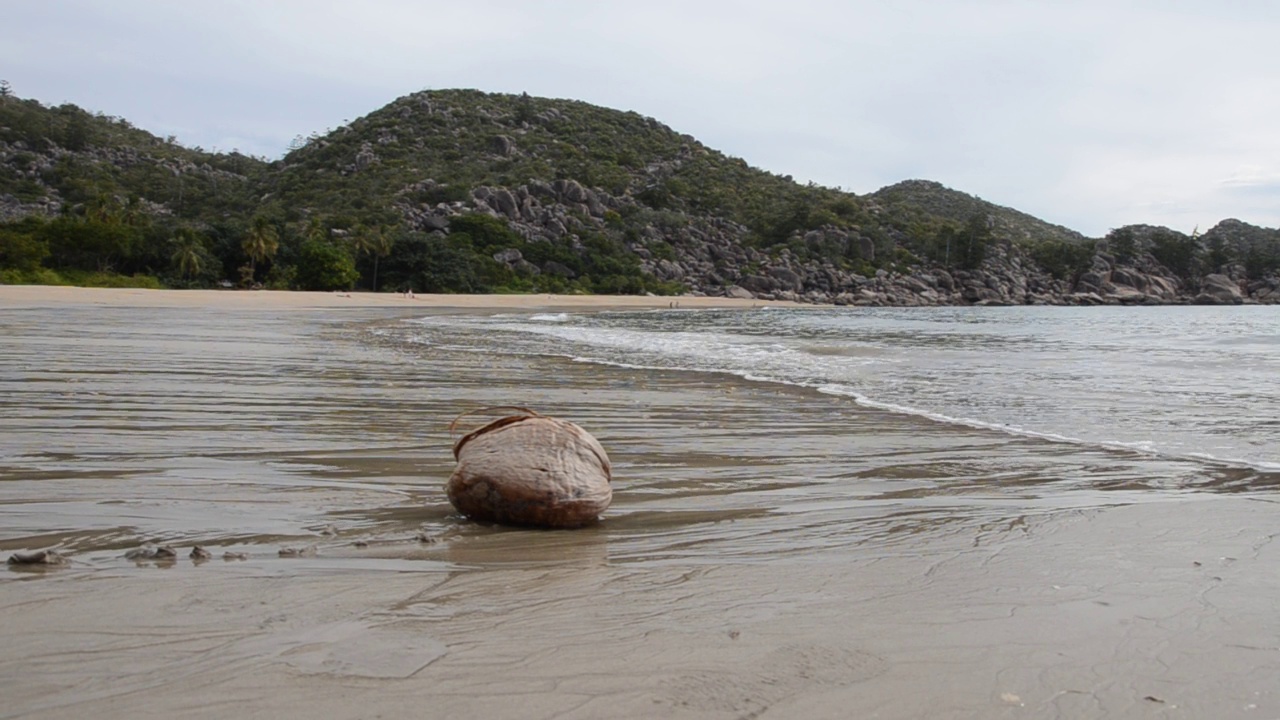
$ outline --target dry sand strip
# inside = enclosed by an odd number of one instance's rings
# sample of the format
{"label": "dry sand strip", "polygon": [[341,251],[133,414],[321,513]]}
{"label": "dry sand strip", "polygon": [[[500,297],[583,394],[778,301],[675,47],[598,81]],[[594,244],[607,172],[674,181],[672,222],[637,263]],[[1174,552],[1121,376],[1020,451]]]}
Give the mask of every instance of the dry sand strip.
{"label": "dry sand strip", "polygon": [[56,305],[98,305],[120,307],[174,307],[282,309],[287,308],[367,308],[380,307],[414,309],[423,308],[494,310],[551,310],[570,309],[593,310],[622,309],[709,308],[816,307],[790,302],[762,301],[720,297],[567,295],[545,294],[492,294],[484,295],[391,293],[209,290],[169,290],[94,288],[55,286],[0,285],[0,308],[45,307]]}

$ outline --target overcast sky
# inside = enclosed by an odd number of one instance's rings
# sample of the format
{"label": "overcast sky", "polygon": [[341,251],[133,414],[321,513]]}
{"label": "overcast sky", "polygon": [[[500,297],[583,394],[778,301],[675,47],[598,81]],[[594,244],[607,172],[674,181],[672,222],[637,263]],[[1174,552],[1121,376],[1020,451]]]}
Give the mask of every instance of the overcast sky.
{"label": "overcast sky", "polygon": [[417,90],[460,87],[576,99],[647,115],[762,169],[863,194],[910,177],[928,179],[1096,236],[1120,225],[1145,222],[1189,232],[1230,216],[1269,227],[1280,226],[1280,6],[1276,0],[1024,1],[998,0],[702,1],[580,1],[224,0],[197,3],[162,0],[20,0],[6,5],[0,25],[0,74],[18,95],[105,112],[192,146],[278,157],[294,136],[337,126]]}

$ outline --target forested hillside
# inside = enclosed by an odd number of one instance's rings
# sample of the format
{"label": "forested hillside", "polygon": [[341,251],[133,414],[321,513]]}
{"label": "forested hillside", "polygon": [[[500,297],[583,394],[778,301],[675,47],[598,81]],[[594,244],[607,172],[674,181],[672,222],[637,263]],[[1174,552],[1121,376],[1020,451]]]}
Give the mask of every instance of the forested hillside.
{"label": "forested hillside", "polygon": [[0,281],[184,287],[251,287],[488,292],[702,293],[854,304],[1200,302],[1275,301],[1280,232],[1229,220],[1194,238],[1165,228],[1124,227],[1096,240],[928,181],[906,181],[864,196],[792,181],[719,152],[650,118],[573,101],[457,90],[426,91],[403,97],[341,128],[298,138],[279,161],[189,148],[134,127],[126,120],[16,97],[8,91],[0,97]]}

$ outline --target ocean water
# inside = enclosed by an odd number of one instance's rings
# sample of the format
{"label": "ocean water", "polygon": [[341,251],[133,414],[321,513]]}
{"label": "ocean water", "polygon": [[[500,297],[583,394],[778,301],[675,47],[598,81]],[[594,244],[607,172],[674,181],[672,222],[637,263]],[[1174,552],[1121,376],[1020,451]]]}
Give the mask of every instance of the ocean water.
{"label": "ocean water", "polygon": [[434,317],[410,320],[392,333],[443,349],[570,358],[580,363],[729,374],[753,380],[815,388],[859,405],[925,418],[944,425],[960,425],[1057,442],[1131,450],[1152,455],[1244,466],[1269,473],[1280,468],[1280,309],[1269,307],[1168,307],[1112,308],[1013,307],[1005,308],[763,309],[749,312],[668,310],[635,312]]}

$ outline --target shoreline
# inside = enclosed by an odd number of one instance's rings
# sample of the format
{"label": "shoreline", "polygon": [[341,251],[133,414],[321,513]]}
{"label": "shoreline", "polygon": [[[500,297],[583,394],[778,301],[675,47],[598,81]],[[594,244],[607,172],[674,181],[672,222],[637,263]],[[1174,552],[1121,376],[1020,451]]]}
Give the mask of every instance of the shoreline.
{"label": "shoreline", "polygon": [[160,307],[285,309],[353,308],[503,310],[562,310],[666,309],[674,307],[697,309],[749,309],[767,307],[815,308],[824,306],[785,301],[768,301],[722,297],[524,294],[416,294],[410,297],[397,293],[277,291],[273,290],[166,290],[32,285],[0,285],[0,309],[60,306]]}
{"label": "shoreline", "polygon": [[[855,406],[834,396],[731,376],[583,365],[555,357],[479,352],[474,343],[377,344],[353,322],[460,309],[548,309],[542,296],[443,296],[440,306],[392,295],[358,313],[333,313],[348,298],[234,293],[257,303],[225,306],[185,291],[35,292],[26,311],[0,287],[9,373],[0,378],[0,502],[7,551],[54,546],[72,559],[62,568],[7,568],[0,581],[0,636],[11,650],[0,662],[9,715],[36,718],[394,717],[425,706],[430,717],[842,718],[847,717],[1153,717],[1175,704],[1186,716],[1247,717],[1280,713],[1272,683],[1280,652],[1257,642],[1280,631],[1268,599],[1279,593],[1271,498],[1253,493],[1184,492],[1145,485],[1150,479],[1199,473],[1185,462],[1029,442],[967,427],[929,433],[918,419]],[[514,402],[579,422],[607,448],[614,468],[615,502],[598,526],[570,532],[501,528],[460,520],[445,499],[442,485],[454,466],[446,424],[461,408]],[[173,545],[173,561],[128,559],[123,553],[144,543]],[[606,309],[613,298],[571,298],[584,310]],[[177,311],[138,312],[168,298]],[[196,544],[214,553],[211,561],[187,555]]]}
{"label": "shoreline", "polygon": [[[400,293],[285,291],[278,290],[101,288],[49,285],[0,285],[0,310],[65,306],[286,310],[291,309],[380,309],[440,311],[587,311],[681,309],[729,309],[794,308],[825,309],[843,307],[850,309],[886,308],[1027,307],[1032,305],[993,303],[977,303],[970,305],[901,303],[878,305],[861,303],[831,304],[765,299],[749,299],[689,295],[663,296],[544,294],[418,294],[408,297]],[[1114,308],[1188,306],[1194,303],[1136,304],[1093,302],[1089,303],[1053,303],[1054,307],[1089,307]],[[1239,307],[1266,307],[1266,303],[1244,301]]]}

